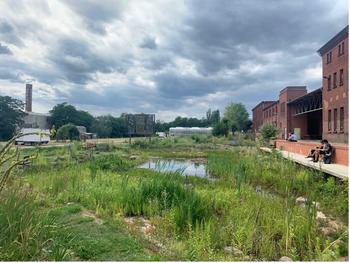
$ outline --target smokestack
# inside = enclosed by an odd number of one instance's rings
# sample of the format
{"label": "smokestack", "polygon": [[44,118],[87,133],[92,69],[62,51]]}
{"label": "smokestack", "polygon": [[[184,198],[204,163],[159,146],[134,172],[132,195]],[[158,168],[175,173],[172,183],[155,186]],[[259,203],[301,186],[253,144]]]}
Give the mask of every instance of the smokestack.
{"label": "smokestack", "polygon": [[32,112],[32,84],[26,84],[26,89],[25,106],[25,111],[28,112]]}

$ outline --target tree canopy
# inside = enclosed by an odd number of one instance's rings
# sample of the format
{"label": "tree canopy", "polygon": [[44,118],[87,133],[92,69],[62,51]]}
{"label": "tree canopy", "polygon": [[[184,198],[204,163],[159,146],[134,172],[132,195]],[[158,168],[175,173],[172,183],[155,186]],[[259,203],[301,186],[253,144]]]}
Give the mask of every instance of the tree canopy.
{"label": "tree canopy", "polygon": [[75,125],[71,124],[65,124],[59,128],[57,132],[56,137],[59,140],[79,140],[79,131]]}
{"label": "tree canopy", "polygon": [[239,131],[245,131],[248,129],[249,121],[249,115],[245,107],[242,103],[232,103],[228,105],[227,105],[225,109],[224,118],[228,121],[229,127],[230,128],[232,132]]}
{"label": "tree canopy", "polygon": [[57,129],[66,124],[71,123],[75,125],[81,126],[85,126],[89,132],[94,122],[94,117],[89,113],[85,111],[78,110],[72,105],[65,103],[55,105],[51,111],[50,109],[50,114],[49,123],[52,127],[53,124]]}
{"label": "tree canopy", "polygon": [[92,127],[92,132],[94,132],[100,137],[112,137],[110,138],[116,137],[120,137],[127,136],[128,132],[127,125],[126,121],[124,117],[119,117],[119,118],[111,116],[112,115],[107,115],[103,116],[96,117]]}
{"label": "tree canopy", "polygon": [[27,114],[23,111],[24,105],[22,101],[12,98],[8,96],[0,96],[0,125],[1,123],[0,132],[0,140],[6,140],[10,139],[14,135],[16,131],[16,127],[21,125],[23,122],[23,117]]}

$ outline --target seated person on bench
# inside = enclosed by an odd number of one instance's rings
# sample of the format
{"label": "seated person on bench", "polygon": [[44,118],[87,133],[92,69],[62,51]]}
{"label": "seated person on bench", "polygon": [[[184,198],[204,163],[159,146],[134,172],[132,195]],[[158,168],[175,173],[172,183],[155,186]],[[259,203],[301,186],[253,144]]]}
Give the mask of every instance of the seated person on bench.
{"label": "seated person on bench", "polygon": [[316,147],[316,149],[311,149],[311,150],[308,156],[305,157],[308,158],[312,158],[313,160],[313,162],[318,162],[320,158],[320,155],[323,159],[325,164],[329,164],[331,163],[332,147],[328,142],[327,140],[322,140],[321,143],[321,147]]}
{"label": "seated person on bench", "polygon": [[297,137],[295,133],[294,135],[293,131],[288,138],[288,141],[295,142],[297,141]]}
{"label": "seated person on bench", "polygon": [[320,150],[320,155],[322,158],[325,164],[329,164],[331,163],[332,153],[332,147],[329,143],[328,140],[324,139],[323,142],[323,146]]}

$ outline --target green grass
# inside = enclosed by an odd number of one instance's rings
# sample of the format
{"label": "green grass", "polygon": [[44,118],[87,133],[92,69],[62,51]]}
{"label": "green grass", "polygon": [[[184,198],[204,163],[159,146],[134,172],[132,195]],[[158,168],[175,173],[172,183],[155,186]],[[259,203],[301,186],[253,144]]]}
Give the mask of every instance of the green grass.
{"label": "green grass", "polygon": [[[315,220],[316,210],[311,201],[320,202],[322,211],[343,221],[346,226],[348,209],[347,198],[348,189],[346,184],[298,166],[282,158],[276,154],[268,155],[248,147],[237,147],[223,148],[224,139],[188,137],[179,138],[144,140],[135,140],[133,145],[110,146],[104,145],[91,158],[79,144],[74,144],[71,149],[40,150],[40,154],[28,171],[18,171],[0,197],[0,227],[6,238],[0,238],[0,259],[7,260],[228,260],[277,260],[282,256],[288,256],[295,260],[335,260],[348,254],[347,227],[327,237],[320,230]],[[162,173],[135,167],[151,156],[170,158],[183,157],[187,158],[208,157],[208,170],[215,181],[201,178],[185,177],[180,174]],[[131,230],[122,219],[130,216],[151,221],[156,226],[150,242],[138,229]],[[295,198],[302,195],[310,200],[305,207],[296,206]],[[225,253],[224,247],[233,247],[240,250],[242,254]],[[129,155],[138,155],[137,160],[129,160]],[[91,216],[83,216],[88,210]],[[101,225],[95,218],[103,221]],[[342,242],[333,242],[338,239]]]}
{"label": "green grass", "polygon": [[75,204],[71,205],[67,205],[50,210],[50,215],[61,225],[65,226],[65,232],[70,234],[71,240],[68,245],[68,248],[71,253],[67,259],[74,260],[86,260],[103,261],[113,259],[128,261],[158,260],[159,256],[151,254],[144,248],[149,245],[140,242],[133,237],[125,230],[125,226],[117,219],[107,221],[97,225],[93,217],[87,217],[82,215],[82,206]]}

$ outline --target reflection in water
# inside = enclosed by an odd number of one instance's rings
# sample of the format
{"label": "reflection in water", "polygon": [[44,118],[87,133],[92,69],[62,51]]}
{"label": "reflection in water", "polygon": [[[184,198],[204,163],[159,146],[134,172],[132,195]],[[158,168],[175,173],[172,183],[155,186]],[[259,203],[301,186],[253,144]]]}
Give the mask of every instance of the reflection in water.
{"label": "reflection in water", "polygon": [[188,160],[169,160],[155,159],[151,159],[151,160],[137,167],[139,168],[143,168],[155,170],[159,172],[178,172],[185,176],[187,176],[208,177],[208,175],[206,169],[206,165],[202,163],[196,163],[192,161]]}

